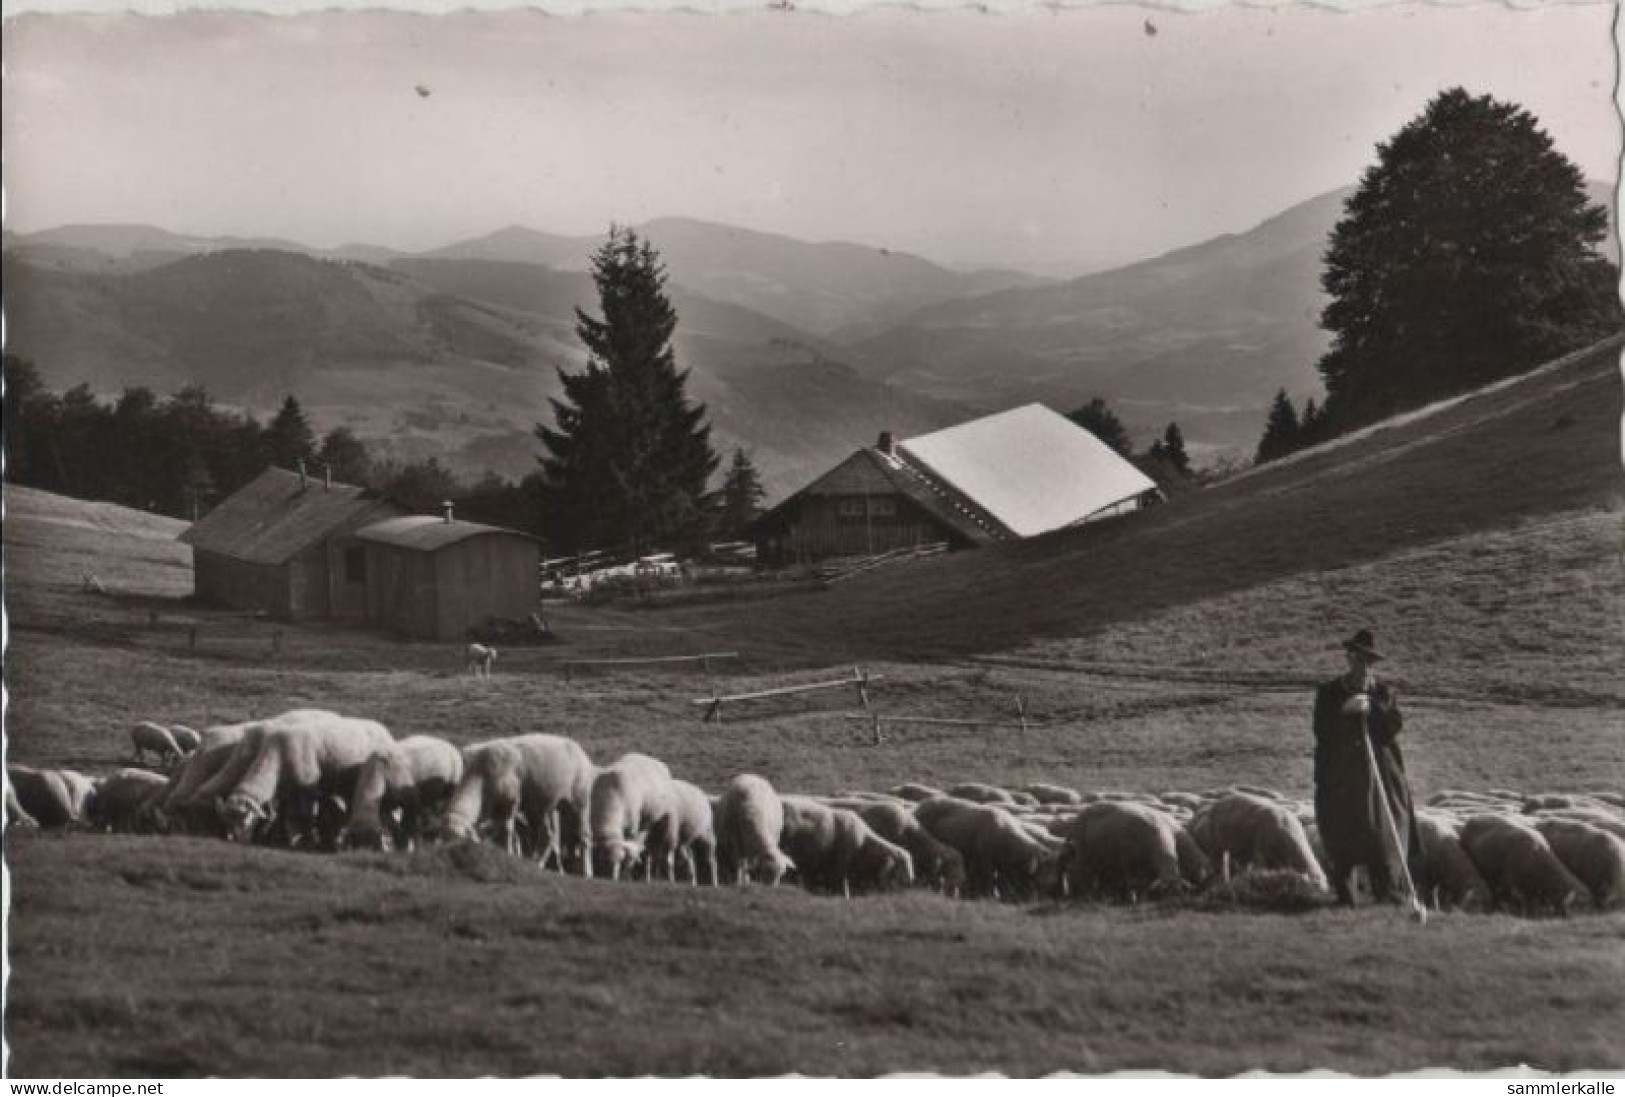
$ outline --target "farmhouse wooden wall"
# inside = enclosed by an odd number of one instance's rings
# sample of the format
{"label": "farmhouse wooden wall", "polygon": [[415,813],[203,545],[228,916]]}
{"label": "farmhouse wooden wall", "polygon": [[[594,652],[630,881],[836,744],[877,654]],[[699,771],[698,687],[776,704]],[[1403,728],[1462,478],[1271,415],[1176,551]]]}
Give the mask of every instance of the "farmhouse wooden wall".
{"label": "farmhouse wooden wall", "polygon": [[806,498],[788,523],[758,547],[767,557],[782,560],[818,559],[835,556],[865,555],[953,539],[951,533],[901,494],[883,495],[817,495]]}
{"label": "farmhouse wooden wall", "polygon": [[419,639],[457,640],[465,637],[467,630],[493,617],[522,619],[537,608],[539,549],[535,542],[521,536],[492,533],[463,539],[431,551],[375,543],[367,545],[367,619],[398,634]]}
{"label": "farmhouse wooden wall", "polygon": [[194,550],[194,590],[197,598],[206,603],[242,610],[261,610],[283,618],[292,614],[289,565],[254,564],[200,550]]}

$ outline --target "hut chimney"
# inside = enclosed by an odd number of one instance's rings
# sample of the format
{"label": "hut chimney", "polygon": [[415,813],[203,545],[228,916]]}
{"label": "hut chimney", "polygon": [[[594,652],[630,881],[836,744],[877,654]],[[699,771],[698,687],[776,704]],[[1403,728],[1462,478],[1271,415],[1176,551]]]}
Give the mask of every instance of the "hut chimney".
{"label": "hut chimney", "polygon": [[877,449],[882,453],[888,456],[894,455],[894,443],[892,431],[884,430],[880,432],[877,444]]}
{"label": "hut chimney", "polygon": [[299,476],[300,486],[301,491],[305,490],[307,486],[307,474],[305,461],[302,457],[296,460],[297,471]]}
{"label": "hut chimney", "polygon": [[330,465],[324,462],[323,467],[324,490],[331,491],[332,483],[331,470]]}
{"label": "hut chimney", "polygon": [[454,508],[454,503],[448,499],[441,504],[445,524],[452,524],[454,520],[453,514]]}

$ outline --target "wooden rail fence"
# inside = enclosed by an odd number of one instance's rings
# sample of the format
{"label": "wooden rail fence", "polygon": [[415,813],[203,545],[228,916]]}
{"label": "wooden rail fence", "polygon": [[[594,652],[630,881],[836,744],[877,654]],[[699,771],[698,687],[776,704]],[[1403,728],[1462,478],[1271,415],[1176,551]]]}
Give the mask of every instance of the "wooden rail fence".
{"label": "wooden rail fence", "polygon": [[855,688],[861,707],[869,709],[869,685],[884,679],[884,675],[870,674],[861,667],[854,667],[851,676],[838,679],[792,685],[735,694],[722,695],[714,692],[711,696],[693,699],[690,704],[705,707],[701,722],[720,723],[723,704],[794,695],[841,688]]}

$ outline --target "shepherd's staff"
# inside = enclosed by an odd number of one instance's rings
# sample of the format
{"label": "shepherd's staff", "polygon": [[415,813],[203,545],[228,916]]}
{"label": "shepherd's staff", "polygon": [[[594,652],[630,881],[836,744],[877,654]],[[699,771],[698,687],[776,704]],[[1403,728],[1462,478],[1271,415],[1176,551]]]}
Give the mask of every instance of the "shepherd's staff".
{"label": "shepherd's staff", "polygon": [[1409,901],[1409,916],[1419,924],[1425,924],[1427,919],[1426,909],[1419,900],[1409,869],[1405,851],[1407,846],[1401,840],[1397,826],[1388,802],[1387,791],[1382,781],[1374,748],[1366,722],[1362,721],[1361,739],[1365,747],[1371,779],[1375,784],[1388,837],[1392,840]]}

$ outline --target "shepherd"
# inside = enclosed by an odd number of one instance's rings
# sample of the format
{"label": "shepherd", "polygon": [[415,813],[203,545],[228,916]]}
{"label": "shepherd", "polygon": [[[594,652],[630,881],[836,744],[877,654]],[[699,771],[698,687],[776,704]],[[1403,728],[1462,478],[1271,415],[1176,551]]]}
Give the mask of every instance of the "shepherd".
{"label": "shepherd", "polygon": [[1420,840],[1398,740],[1404,721],[1394,691],[1374,676],[1372,666],[1383,659],[1369,630],[1361,629],[1343,643],[1348,663],[1347,673],[1318,687],[1314,710],[1314,807],[1317,827],[1331,866],[1331,878],[1339,902],[1353,905],[1350,877],[1355,867],[1365,867],[1374,896],[1381,901],[1394,900],[1396,884],[1401,884],[1414,905],[1422,859]]}

